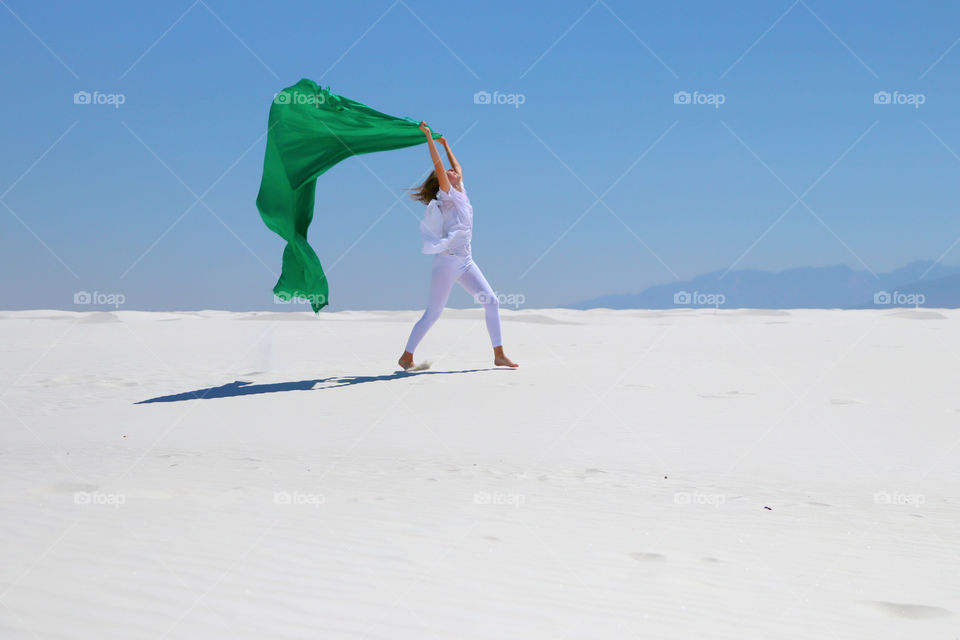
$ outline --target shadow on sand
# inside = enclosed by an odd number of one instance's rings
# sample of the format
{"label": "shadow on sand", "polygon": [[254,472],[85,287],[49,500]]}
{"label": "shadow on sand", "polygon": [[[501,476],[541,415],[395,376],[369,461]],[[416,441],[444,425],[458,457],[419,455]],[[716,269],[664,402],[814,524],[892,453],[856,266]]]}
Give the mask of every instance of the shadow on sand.
{"label": "shadow on sand", "polygon": [[313,390],[316,384],[329,382],[333,383],[320,389],[329,389],[371,382],[396,380],[416,376],[458,374],[498,370],[496,367],[482,369],[443,371],[397,372],[390,374],[375,376],[334,376],[316,379],[264,384],[255,384],[251,382],[239,380],[219,386],[152,398],[134,403],[141,404],[159,402],[172,402],[199,399],[207,399],[289,391],[306,391]]}

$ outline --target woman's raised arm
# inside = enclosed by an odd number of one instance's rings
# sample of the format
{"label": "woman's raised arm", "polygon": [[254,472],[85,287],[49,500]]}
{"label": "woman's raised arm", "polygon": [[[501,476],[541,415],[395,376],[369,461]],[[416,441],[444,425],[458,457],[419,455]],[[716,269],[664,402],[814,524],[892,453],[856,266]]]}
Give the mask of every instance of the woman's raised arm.
{"label": "woman's raised arm", "polygon": [[433,139],[431,130],[422,120],[419,124],[420,130],[424,132],[427,138],[428,145],[435,172],[437,177],[440,189],[448,193],[451,186],[440,156]]}
{"label": "woman's raised arm", "polygon": [[460,175],[462,180],[463,174],[462,168],[457,160],[448,142],[444,136],[440,136],[439,141],[444,147],[449,161],[453,169]]}

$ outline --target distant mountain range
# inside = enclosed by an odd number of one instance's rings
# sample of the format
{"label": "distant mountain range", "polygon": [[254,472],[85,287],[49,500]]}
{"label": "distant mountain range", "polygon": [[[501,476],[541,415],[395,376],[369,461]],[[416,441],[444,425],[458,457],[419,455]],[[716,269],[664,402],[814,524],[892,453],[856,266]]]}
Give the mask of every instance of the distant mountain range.
{"label": "distant mountain range", "polygon": [[874,274],[844,266],[794,268],[778,272],[752,270],[718,271],[689,280],[649,287],[640,293],[607,295],[564,306],[577,309],[601,308],[622,309],[666,309],[690,307],[753,308],[783,309],[796,308],[864,309],[869,308],[912,307],[960,308],[960,266],[934,265],[933,261],[918,261],[887,273]]}

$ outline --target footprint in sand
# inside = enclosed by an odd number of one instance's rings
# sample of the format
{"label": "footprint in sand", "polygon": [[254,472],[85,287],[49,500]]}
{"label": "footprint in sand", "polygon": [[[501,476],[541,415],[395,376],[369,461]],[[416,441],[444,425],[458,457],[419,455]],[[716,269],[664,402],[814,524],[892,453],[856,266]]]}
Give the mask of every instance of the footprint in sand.
{"label": "footprint in sand", "polygon": [[952,615],[952,611],[940,607],[923,605],[897,603],[882,601],[866,601],[866,604],[878,612],[888,615],[902,618],[915,619],[922,619]]}
{"label": "footprint in sand", "polygon": [[602,482],[601,476],[607,472],[600,469],[592,468],[587,468],[583,474],[579,474],[577,477],[586,482],[594,483],[598,482]]}
{"label": "footprint in sand", "polygon": [[712,394],[698,394],[700,398],[721,399],[736,399],[736,398],[748,395],[754,395],[734,390],[722,393]]}

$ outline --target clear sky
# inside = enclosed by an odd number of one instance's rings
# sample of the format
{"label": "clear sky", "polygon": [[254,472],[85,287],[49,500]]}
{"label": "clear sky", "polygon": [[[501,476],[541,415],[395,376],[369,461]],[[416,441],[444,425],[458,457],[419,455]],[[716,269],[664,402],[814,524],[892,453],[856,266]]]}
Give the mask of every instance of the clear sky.
{"label": "clear sky", "polygon": [[[273,93],[305,77],[387,113],[424,120],[452,140],[475,208],[474,257],[498,293],[522,295],[528,307],[554,306],[610,293],[626,293],[728,267],[767,269],[842,264],[881,272],[921,258],[958,264],[960,151],[960,3],[793,0],[675,2],[622,0],[463,2],[408,0],[361,2],[183,0],[65,1],[1,0],[0,65],[5,84],[0,113],[0,251],[4,268],[0,308],[72,308],[77,290],[124,295],[124,309],[277,309],[271,291],[280,268],[283,241],[264,226],[254,205],[262,167],[267,115]],[[425,146],[347,159],[319,179],[311,242],[329,274],[332,309],[422,308],[426,302],[431,258],[419,254],[418,220],[423,209],[403,194],[430,167]],[[493,93],[502,103],[477,104],[476,92]],[[470,298],[457,290],[450,305],[469,306]],[[102,104],[75,104],[81,90]]]}

